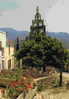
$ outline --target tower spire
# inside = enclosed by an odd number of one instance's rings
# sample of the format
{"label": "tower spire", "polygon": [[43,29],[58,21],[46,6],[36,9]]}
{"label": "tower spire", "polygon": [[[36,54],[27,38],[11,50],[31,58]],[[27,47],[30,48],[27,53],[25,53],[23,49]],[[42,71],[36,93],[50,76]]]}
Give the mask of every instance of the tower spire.
{"label": "tower spire", "polygon": [[37,6],[36,11],[35,18],[36,19],[32,20],[32,24],[30,28],[30,38],[31,36],[31,35],[37,33],[41,33],[46,34],[46,28],[44,24],[44,21],[41,17],[41,15],[39,11],[39,6]]}
{"label": "tower spire", "polygon": [[36,11],[36,13],[39,13],[39,6],[37,6]]}
{"label": "tower spire", "polygon": [[41,14],[39,12],[39,7],[38,5],[36,9],[35,20],[40,20],[41,18]]}

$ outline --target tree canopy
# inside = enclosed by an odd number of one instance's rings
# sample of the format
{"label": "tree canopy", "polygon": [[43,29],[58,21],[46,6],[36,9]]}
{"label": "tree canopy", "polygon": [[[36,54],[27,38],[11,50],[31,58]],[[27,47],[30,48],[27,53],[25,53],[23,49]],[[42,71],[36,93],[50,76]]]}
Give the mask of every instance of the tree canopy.
{"label": "tree canopy", "polygon": [[24,64],[30,66],[37,66],[50,65],[54,66],[58,68],[60,68],[62,64],[63,66],[64,64],[64,56],[65,54],[64,49],[61,43],[62,42],[60,42],[56,39],[52,38],[42,34],[43,33],[36,33],[35,35],[34,33],[34,38],[36,39],[23,41],[22,47],[19,49],[20,50],[16,52],[15,55],[16,59],[18,60],[22,59]]}

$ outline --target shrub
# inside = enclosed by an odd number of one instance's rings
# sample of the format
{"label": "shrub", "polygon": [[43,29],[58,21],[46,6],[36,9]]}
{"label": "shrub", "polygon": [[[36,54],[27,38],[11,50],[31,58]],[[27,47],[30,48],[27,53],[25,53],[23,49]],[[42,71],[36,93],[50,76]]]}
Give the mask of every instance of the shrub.
{"label": "shrub", "polygon": [[47,86],[42,82],[39,82],[37,86],[37,92],[40,92],[46,89]]}
{"label": "shrub", "polygon": [[69,82],[67,82],[66,87],[68,90],[69,88]]}
{"label": "shrub", "polygon": [[58,87],[59,85],[59,80],[58,79],[54,79],[53,82],[52,82],[54,87]]}

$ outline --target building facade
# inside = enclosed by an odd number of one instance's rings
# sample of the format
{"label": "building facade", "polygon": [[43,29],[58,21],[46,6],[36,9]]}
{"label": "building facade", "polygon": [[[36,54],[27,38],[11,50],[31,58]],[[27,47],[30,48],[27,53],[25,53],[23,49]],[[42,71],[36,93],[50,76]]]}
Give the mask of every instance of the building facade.
{"label": "building facade", "polygon": [[2,48],[0,48],[0,72],[3,68],[4,70],[4,57],[3,53],[4,49]]}
{"label": "building facade", "polygon": [[7,43],[6,44],[7,40],[7,36],[6,32],[0,31],[0,43],[1,47],[5,48]]}
{"label": "building facade", "polygon": [[14,46],[13,41],[9,41],[7,38],[7,36],[6,32],[0,31],[0,71],[4,69],[13,69],[14,67],[14,55],[13,57],[14,53]]}

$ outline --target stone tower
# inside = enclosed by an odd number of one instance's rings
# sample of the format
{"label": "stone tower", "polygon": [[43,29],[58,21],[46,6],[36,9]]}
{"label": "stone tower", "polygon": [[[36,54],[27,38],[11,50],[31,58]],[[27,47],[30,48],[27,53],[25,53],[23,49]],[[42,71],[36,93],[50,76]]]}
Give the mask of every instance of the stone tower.
{"label": "stone tower", "polygon": [[37,7],[36,10],[35,18],[36,19],[32,20],[32,24],[30,28],[30,36],[35,33],[42,33],[46,34],[46,28],[44,24],[44,21],[41,17],[41,15],[39,11],[39,7]]}

